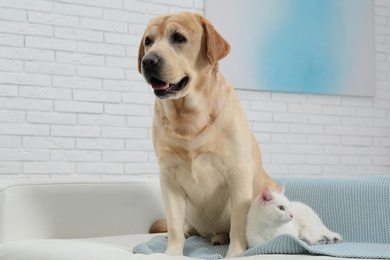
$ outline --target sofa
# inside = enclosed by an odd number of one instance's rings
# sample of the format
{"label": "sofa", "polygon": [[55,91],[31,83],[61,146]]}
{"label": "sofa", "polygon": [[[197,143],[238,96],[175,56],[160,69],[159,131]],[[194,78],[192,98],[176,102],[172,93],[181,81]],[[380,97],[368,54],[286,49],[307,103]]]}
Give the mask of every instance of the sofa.
{"label": "sofa", "polygon": [[[186,256],[172,257],[161,253],[151,254],[134,254],[133,249],[138,245],[149,241],[155,237],[163,239],[166,234],[148,234],[149,227],[155,220],[165,218],[158,179],[116,178],[88,178],[66,177],[68,178],[16,179],[0,179],[0,260],[90,260],[175,259],[192,259]],[[346,189],[350,197],[361,192],[369,201],[360,201],[357,205],[378,201],[378,198],[372,198],[376,188],[389,195],[388,177],[384,176],[385,182],[379,178],[374,183],[382,183],[382,186],[372,186],[371,177],[343,178],[338,179],[297,177],[291,178],[277,178],[277,181],[286,183],[287,195],[292,199],[299,199],[312,206],[324,218],[324,222],[333,230],[341,233],[347,241],[362,243],[367,241],[357,241],[356,226],[346,230],[344,226],[354,222],[348,219],[354,211],[354,198],[350,199],[351,203],[343,204],[349,198],[339,198],[341,193],[333,191]],[[383,232],[378,235],[368,237],[367,244],[390,244],[389,225],[389,215],[382,216],[381,208],[390,208],[389,199],[379,198],[378,205],[365,205],[373,211],[374,230],[368,227],[368,231]],[[278,251],[266,254],[248,256],[242,259],[317,259],[341,259],[341,257],[333,257],[316,254],[282,254]],[[356,183],[359,191],[351,192],[351,186],[347,182]],[[310,188],[306,193],[301,186],[303,182]],[[361,225],[372,222],[357,218]],[[340,221],[328,222],[332,218],[339,218]],[[367,227],[362,227],[362,232],[367,232]],[[341,182],[345,186],[336,186]],[[339,207],[336,211],[333,207]]]}

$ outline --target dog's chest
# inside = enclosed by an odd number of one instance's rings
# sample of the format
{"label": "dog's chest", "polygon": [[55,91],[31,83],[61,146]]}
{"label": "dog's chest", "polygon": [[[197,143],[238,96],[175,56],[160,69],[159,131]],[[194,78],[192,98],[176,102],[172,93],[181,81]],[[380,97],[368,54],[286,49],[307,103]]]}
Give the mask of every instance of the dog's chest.
{"label": "dog's chest", "polygon": [[213,234],[217,232],[228,231],[229,225],[230,200],[229,191],[229,177],[232,167],[224,158],[213,152],[206,152],[198,155],[196,159],[191,162],[188,166],[188,171],[177,172],[177,182],[184,190],[187,196],[187,207],[186,216],[192,225],[196,226],[199,232],[204,235],[209,234]]}
{"label": "dog's chest", "polygon": [[211,193],[223,186],[227,186],[228,179],[233,172],[237,172],[238,165],[236,160],[239,149],[235,144],[228,136],[228,131],[220,131],[222,130],[211,127],[195,138],[187,140],[163,133],[160,136],[156,135],[156,152],[162,174],[166,174],[170,175],[170,179],[177,182],[178,186],[182,187],[188,195],[197,194],[199,190],[205,193],[204,196],[208,196],[208,190]]}
{"label": "dog's chest", "polygon": [[210,126],[200,134],[193,138],[186,139],[170,134],[170,132],[164,131],[157,135],[158,131],[154,131],[154,141],[160,169],[162,175],[169,176],[169,180],[184,190],[189,200],[201,204],[205,200],[210,200],[218,194],[228,197],[225,193],[228,188],[229,179],[233,173],[237,173],[238,165],[236,159],[240,149],[230,137],[229,130],[224,131],[220,128]]}
{"label": "dog's chest", "polygon": [[227,162],[223,155],[217,153],[212,151],[205,151],[198,153],[188,153],[188,157],[184,160],[180,157],[179,163],[172,166],[171,171],[167,174],[171,174],[174,178],[171,178],[180,186],[184,189],[189,199],[195,201],[207,200],[215,194],[226,188],[227,184],[227,179],[229,174],[230,162]]}

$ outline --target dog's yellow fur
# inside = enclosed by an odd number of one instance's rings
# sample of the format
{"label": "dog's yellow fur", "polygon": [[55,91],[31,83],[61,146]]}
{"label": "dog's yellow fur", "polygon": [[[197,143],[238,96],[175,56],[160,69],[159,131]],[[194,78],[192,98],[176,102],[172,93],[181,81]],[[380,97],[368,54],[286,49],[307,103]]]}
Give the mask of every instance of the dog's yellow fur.
{"label": "dog's yellow fur", "polygon": [[[153,124],[153,142],[160,169],[160,180],[168,227],[168,247],[166,253],[172,255],[182,255],[184,240],[184,228],[186,220],[202,236],[211,238],[214,243],[227,243],[230,233],[230,245],[227,257],[239,256],[247,247],[245,235],[247,212],[252,200],[263,186],[277,187],[276,183],[269,177],[263,168],[258,144],[249,128],[238,98],[233,88],[218,70],[218,62],[229,53],[230,47],[227,42],[203,16],[187,12],[159,16],[151,20],[146,29],[139,48],[138,69],[144,76],[148,73],[143,66],[143,59],[153,54],[161,58],[161,67],[155,77],[164,82],[173,84],[188,76],[188,84],[182,89],[162,99],[156,97]],[[171,41],[174,33],[178,33],[186,39],[179,43]]]}

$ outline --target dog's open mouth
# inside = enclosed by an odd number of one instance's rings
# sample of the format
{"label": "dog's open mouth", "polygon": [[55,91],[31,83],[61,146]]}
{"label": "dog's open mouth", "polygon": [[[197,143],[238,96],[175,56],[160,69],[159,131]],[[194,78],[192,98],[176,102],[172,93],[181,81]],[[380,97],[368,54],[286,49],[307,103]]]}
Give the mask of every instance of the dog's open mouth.
{"label": "dog's open mouth", "polygon": [[168,95],[181,90],[184,89],[187,84],[189,79],[187,75],[186,77],[185,77],[177,83],[174,84],[170,83],[164,82],[154,77],[151,79],[150,83],[152,87],[154,90],[155,95],[162,98]]}

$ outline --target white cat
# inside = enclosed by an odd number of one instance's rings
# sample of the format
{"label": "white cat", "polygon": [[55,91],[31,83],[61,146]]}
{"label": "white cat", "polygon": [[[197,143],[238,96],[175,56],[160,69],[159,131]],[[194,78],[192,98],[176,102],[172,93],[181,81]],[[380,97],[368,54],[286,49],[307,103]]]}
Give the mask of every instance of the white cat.
{"label": "white cat", "polygon": [[317,244],[324,244],[337,243],[342,241],[342,237],[337,233],[330,231],[323,223],[319,216],[309,206],[299,202],[290,202],[284,194],[284,183],[277,190],[272,192],[268,187],[263,188],[258,197],[255,198],[248,212],[246,234],[249,248],[268,241],[282,234],[288,234],[298,238],[304,241],[310,245]]}

